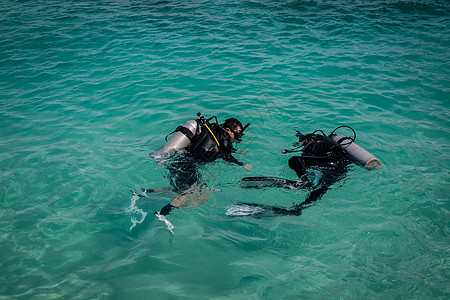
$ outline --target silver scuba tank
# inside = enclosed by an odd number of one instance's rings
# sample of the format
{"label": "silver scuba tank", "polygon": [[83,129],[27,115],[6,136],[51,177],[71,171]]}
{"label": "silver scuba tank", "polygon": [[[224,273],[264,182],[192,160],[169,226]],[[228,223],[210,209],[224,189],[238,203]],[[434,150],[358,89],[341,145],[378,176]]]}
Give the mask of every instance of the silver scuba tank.
{"label": "silver scuba tank", "polygon": [[[191,141],[185,134],[180,131],[176,131],[174,135],[160,148],[154,152],[150,153],[150,157],[158,161],[163,161],[168,159],[172,157],[177,153],[183,151],[190,145]],[[198,123],[196,120],[190,120],[185,122],[183,126],[188,130],[194,135],[195,135],[197,131]]]}
{"label": "silver scuba tank", "polygon": [[342,135],[332,135],[332,139],[337,142],[343,151],[348,155],[350,159],[362,166],[368,170],[373,170],[378,168],[382,166],[380,160],[370,153],[356,144],[353,140]]}

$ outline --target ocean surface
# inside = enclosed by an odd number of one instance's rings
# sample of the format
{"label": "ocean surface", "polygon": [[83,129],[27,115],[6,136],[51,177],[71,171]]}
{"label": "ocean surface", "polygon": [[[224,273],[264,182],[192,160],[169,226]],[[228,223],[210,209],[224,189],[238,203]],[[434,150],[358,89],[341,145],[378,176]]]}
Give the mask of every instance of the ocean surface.
{"label": "ocean surface", "polygon": [[[0,2],[0,299],[450,299],[450,196],[450,2],[435,0],[423,1],[368,0],[346,1],[187,0],[149,1],[137,0],[59,1],[5,0]],[[241,201],[286,207],[304,201],[307,192],[276,189],[242,189],[238,182],[244,176],[273,176],[296,180],[296,174],[286,164],[291,155],[279,153],[296,142],[296,129],[306,134],[321,128],[327,134],[340,125],[351,126],[357,133],[356,143],[382,160],[383,167],[372,172],[353,165],[345,180],[338,183],[300,216],[256,217],[227,217],[227,208]],[[232,117],[251,123],[237,149],[250,151],[235,157],[254,166],[252,171],[219,160],[202,168],[203,180],[213,191],[203,205],[177,209],[167,217],[173,232],[153,214],[173,198],[175,193],[153,193],[140,199],[130,193],[144,188],[169,187],[167,166],[151,159],[148,154],[165,144],[164,137],[186,121],[196,117],[197,112],[223,120]],[[347,128],[338,132],[351,136]]]}

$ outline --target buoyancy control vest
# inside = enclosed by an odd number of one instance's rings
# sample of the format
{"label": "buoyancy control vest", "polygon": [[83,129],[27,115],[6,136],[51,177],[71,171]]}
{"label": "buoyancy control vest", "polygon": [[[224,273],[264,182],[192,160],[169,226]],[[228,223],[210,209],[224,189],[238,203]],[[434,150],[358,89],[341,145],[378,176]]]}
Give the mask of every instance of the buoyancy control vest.
{"label": "buoyancy control vest", "polygon": [[334,157],[335,158],[342,159],[347,158],[345,154],[339,146],[336,141],[335,141],[329,137],[322,135],[310,134],[305,137],[306,144],[303,149],[303,155],[322,156]]}
{"label": "buoyancy control vest", "polygon": [[[367,170],[373,170],[381,167],[382,165],[379,159],[355,143],[356,137],[356,133],[350,126],[339,126],[331,132],[331,134],[327,136],[320,130],[315,130],[312,134],[304,135],[297,131],[297,137],[299,137],[299,143],[296,143],[298,147],[292,150],[283,149],[282,153],[298,152],[297,148],[304,147],[302,150],[303,155],[328,156],[338,158],[344,154],[349,159],[355,163],[363,167]],[[341,128],[348,128],[354,133],[354,137],[348,137],[334,133]],[[316,134],[318,131],[322,135]]]}
{"label": "buoyancy control vest", "polygon": [[208,162],[213,161],[220,157],[221,151],[227,151],[227,133],[219,124],[215,123],[211,123],[209,124],[204,124],[200,129],[200,133],[193,138],[191,145],[187,149],[190,154],[200,160]]}

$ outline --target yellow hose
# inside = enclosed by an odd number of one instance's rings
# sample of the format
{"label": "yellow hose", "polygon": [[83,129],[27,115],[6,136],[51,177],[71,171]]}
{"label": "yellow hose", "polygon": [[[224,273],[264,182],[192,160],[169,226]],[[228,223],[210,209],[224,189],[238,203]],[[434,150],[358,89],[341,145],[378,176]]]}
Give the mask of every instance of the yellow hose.
{"label": "yellow hose", "polygon": [[211,130],[207,125],[206,123],[205,126],[209,131],[219,147],[220,147],[220,145],[218,141],[215,136]]}

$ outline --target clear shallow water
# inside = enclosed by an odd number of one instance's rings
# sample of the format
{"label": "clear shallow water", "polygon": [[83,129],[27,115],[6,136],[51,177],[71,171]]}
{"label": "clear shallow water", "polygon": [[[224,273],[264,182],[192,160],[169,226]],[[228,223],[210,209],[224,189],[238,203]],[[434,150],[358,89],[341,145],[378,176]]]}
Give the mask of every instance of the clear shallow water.
{"label": "clear shallow water", "polygon": [[[0,236],[0,294],[2,299],[123,299],[129,297],[137,299],[314,299],[326,297],[334,299],[449,299],[449,164],[449,5],[444,1],[362,1],[352,4],[329,1],[291,1],[283,3],[260,1],[65,1],[12,1],[0,3]],[[132,220],[142,215],[128,212],[132,201],[130,190],[168,185],[165,168],[149,159],[148,154],[162,145],[164,136],[199,112],[223,119],[234,116],[252,124],[239,148],[251,150],[238,158],[255,166],[251,172],[219,161],[203,169],[205,181],[216,189],[206,205],[174,211],[168,218],[174,225],[174,237],[152,213],[170,201],[171,195],[155,195],[137,200],[136,207],[149,215],[130,232]],[[239,200],[286,205],[303,200],[305,193],[275,190],[242,190],[236,184],[242,176],[261,175],[295,178],[280,150],[293,144],[295,131],[309,132],[319,128],[328,133],[338,125],[350,125],[358,132],[357,142],[382,160],[384,168],[370,172],[356,166],[345,179],[299,217],[259,218],[231,218],[224,215],[228,207]]]}

